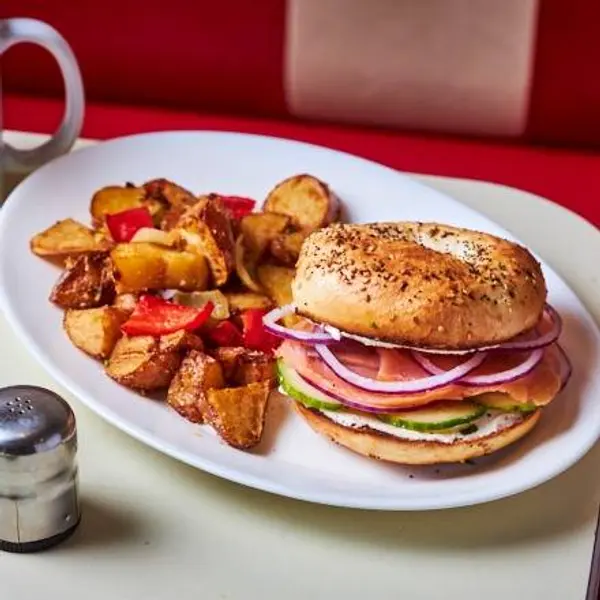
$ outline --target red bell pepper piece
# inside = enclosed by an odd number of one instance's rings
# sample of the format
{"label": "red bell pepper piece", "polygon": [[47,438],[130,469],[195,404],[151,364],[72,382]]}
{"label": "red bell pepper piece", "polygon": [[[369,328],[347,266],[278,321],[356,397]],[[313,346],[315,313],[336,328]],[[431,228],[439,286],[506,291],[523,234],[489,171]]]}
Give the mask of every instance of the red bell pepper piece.
{"label": "red bell pepper piece", "polygon": [[128,335],[133,336],[149,335],[156,337],[182,330],[193,331],[202,326],[209,318],[214,307],[213,302],[207,302],[203,307],[199,308],[181,305],[150,295],[142,295],[139,300],[133,312],[125,323],[121,327],[122,331]]}
{"label": "red bell pepper piece", "polygon": [[249,349],[258,350],[270,353],[278,347],[282,340],[278,337],[270,333],[265,327],[263,321],[263,316],[268,312],[260,309],[250,309],[243,312],[241,316],[243,327],[243,334],[244,346]]}
{"label": "red bell pepper piece", "polygon": [[236,326],[236,325],[229,321],[221,321],[214,327],[209,330],[207,334],[210,340],[221,347],[228,346],[244,346],[244,340],[242,334]]}
{"label": "red bell pepper piece", "polygon": [[149,210],[145,207],[139,207],[112,214],[106,214],[106,223],[112,237],[115,242],[129,242],[138,230],[146,227],[153,228],[154,224]]}
{"label": "red bell pepper piece", "polygon": [[234,196],[221,196],[220,198],[234,219],[239,219],[251,213],[256,204],[256,201],[249,198]]}

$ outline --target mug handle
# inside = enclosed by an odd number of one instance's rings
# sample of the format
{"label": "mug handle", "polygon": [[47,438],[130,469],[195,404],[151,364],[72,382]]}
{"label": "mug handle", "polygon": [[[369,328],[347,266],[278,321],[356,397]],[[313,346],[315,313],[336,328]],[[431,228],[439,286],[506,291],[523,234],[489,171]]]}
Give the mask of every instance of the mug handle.
{"label": "mug handle", "polygon": [[36,148],[28,150],[21,150],[6,144],[4,148],[7,163],[3,165],[9,169],[32,169],[70,150],[80,133],[83,125],[84,109],[84,92],[81,74],[75,57],[68,43],[53,27],[39,20],[26,18],[13,18],[0,21],[0,54],[11,46],[23,42],[29,42],[43,47],[53,55],[59,66],[63,77],[66,97],[64,117],[60,126],[51,139]]}

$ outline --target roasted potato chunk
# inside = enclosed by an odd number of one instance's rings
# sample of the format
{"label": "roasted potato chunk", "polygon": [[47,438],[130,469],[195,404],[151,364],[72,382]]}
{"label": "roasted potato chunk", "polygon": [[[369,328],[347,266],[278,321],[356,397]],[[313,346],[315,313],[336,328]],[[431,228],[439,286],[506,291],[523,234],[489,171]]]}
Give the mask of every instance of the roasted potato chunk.
{"label": "roasted potato chunk", "polygon": [[173,351],[184,352],[188,350],[204,351],[204,345],[202,339],[197,335],[191,332],[184,330],[180,330],[160,337],[162,351]]}
{"label": "roasted potato chunk", "polygon": [[219,287],[225,284],[234,268],[235,264],[233,235],[228,214],[221,200],[216,198],[203,198],[183,215],[177,226],[181,236],[187,244],[188,249],[199,252],[205,256],[209,264],[215,286]]}
{"label": "roasted potato chunk", "polygon": [[176,228],[181,218],[186,211],[187,207],[183,205],[178,205],[176,206],[172,206],[167,209],[161,219],[159,224],[160,230],[165,232],[169,232]]}
{"label": "roasted potato chunk", "polygon": [[251,309],[262,309],[266,310],[271,308],[273,304],[272,300],[266,295],[254,292],[225,292],[225,296],[228,302],[230,312],[233,313],[240,312]]}
{"label": "roasted potato chunk", "polygon": [[269,296],[275,301],[277,305],[282,306],[291,303],[292,299],[291,284],[295,274],[294,269],[286,267],[268,264],[258,266],[257,275],[260,282]]}
{"label": "roasted potato chunk", "polygon": [[315,177],[307,174],[300,174],[281,181],[269,194],[264,204],[264,211],[273,212],[287,215],[291,218],[294,225],[307,233],[330,224],[339,217],[340,204],[336,195],[332,193],[327,185]]}
{"label": "roasted potato chunk", "polygon": [[172,339],[156,338],[149,336],[123,336],[117,342],[106,364],[106,371],[107,375],[125,387],[140,390],[149,391],[168,387],[182,360],[182,349],[178,343],[174,343]]}
{"label": "roasted potato chunk", "polygon": [[145,191],[147,198],[158,200],[162,204],[166,204],[170,206],[190,206],[196,203],[197,199],[191,192],[175,183],[164,178],[157,178],[144,183],[142,187]]}
{"label": "roasted potato chunk", "polygon": [[78,348],[87,354],[98,359],[105,359],[111,354],[118,340],[122,334],[120,328],[121,324],[128,318],[126,313],[112,306],[102,306],[102,307],[78,310],[74,309],[67,309],[64,315],[63,326],[71,342]]}
{"label": "roasted potato chunk", "polygon": [[233,383],[234,381],[235,372],[239,363],[240,356],[248,350],[241,346],[223,346],[215,348],[211,352],[212,356],[221,364],[223,370],[223,374],[227,383]]}
{"label": "roasted potato chunk", "polygon": [[240,281],[249,289],[257,293],[262,293],[263,289],[257,279],[256,270],[257,262],[256,257],[251,254],[245,247],[243,235],[240,235],[236,241],[235,248],[235,265],[236,273]]}
{"label": "roasted potato chunk", "polygon": [[257,382],[267,382],[273,389],[276,383],[275,358],[271,355],[260,351],[246,350],[246,352],[240,355],[237,366],[234,373],[233,379],[236,384],[242,386]]}
{"label": "roasted potato chunk", "polygon": [[242,235],[244,236],[244,243],[248,251],[257,259],[262,255],[274,238],[285,230],[290,221],[290,217],[286,215],[271,213],[252,213],[242,218],[240,226]]}
{"label": "roasted potato chunk", "polygon": [[277,260],[287,266],[294,267],[300,254],[300,250],[306,236],[301,232],[294,232],[292,233],[283,233],[275,237],[270,244],[270,252]]}
{"label": "roasted potato chunk", "polygon": [[[257,276],[262,286],[266,292],[274,301],[278,306],[282,306],[292,303],[292,298],[291,283],[294,277],[295,273],[294,269],[275,265],[265,264],[258,267]],[[299,321],[297,315],[289,315],[283,318],[283,322],[287,327],[291,327]]]}
{"label": "roasted potato chunk", "polygon": [[106,214],[113,214],[140,207],[147,207],[154,220],[155,224],[159,223],[166,206],[160,200],[153,198],[148,198],[145,189],[141,187],[129,186],[107,186],[97,191],[93,196],[90,207],[90,211],[94,227],[100,227],[104,222]]}
{"label": "roasted potato chunk", "polygon": [[221,364],[223,368],[223,372],[228,383],[238,386],[243,386],[253,382],[266,381],[274,388],[276,379],[275,366],[275,358],[271,355],[260,351],[250,350],[243,347],[220,347],[213,350],[212,354]]}
{"label": "roasted potato chunk", "polygon": [[32,252],[38,256],[61,260],[68,258],[74,258],[82,254],[109,250],[111,243],[99,236],[91,229],[72,219],[68,218],[58,222],[32,238],[30,244]]}
{"label": "roasted potato chunk", "polygon": [[169,387],[167,395],[167,403],[186,419],[195,423],[204,423],[205,404],[206,392],[210,389],[216,389],[224,387],[224,379],[221,365],[213,358],[196,350],[192,350],[183,360]]}
{"label": "roasted potato chunk", "polygon": [[139,295],[131,293],[127,293],[123,294],[116,295],[113,306],[123,312],[129,316],[134,310],[136,306],[138,299]]}
{"label": "roasted potato chunk", "polygon": [[49,300],[61,308],[70,309],[76,309],[93,308],[112,303],[115,295],[115,290],[110,261],[105,253],[83,254],[75,259],[67,261],[67,267],[52,290]]}
{"label": "roasted potato chunk", "polygon": [[206,419],[228,445],[238,449],[248,449],[257,445],[262,437],[270,389],[268,382],[257,382],[242,387],[218,389],[209,389],[206,393]]}
{"label": "roasted potato chunk", "polygon": [[171,249],[155,244],[142,242],[117,245],[111,252],[117,289],[120,294],[124,293],[158,289],[177,289],[185,291],[205,290],[208,284],[209,276],[208,266],[204,257],[197,253]]}
{"label": "roasted potato chunk", "polygon": [[193,194],[184,188],[164,178],[149,181],[142,185],[148,197],[157,200],[168,207],[164,213],[160,222],[160,228],[165,231],[171,230],[177,223],[188,207],[193,205],[199,201]]}

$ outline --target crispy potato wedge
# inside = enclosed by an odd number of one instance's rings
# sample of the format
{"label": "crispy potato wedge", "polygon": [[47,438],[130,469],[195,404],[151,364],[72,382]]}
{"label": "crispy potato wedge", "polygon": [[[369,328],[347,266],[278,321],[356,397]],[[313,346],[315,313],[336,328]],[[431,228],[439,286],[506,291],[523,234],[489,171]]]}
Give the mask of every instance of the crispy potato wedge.
{"label": "crispy potato wedge", "polygon": [[234,383],[234,378],[235,372],[239,363],[239,357],[247,351],[243,346],[231,346],[227,347],[223,346],[215,348],[210,351],[211,355],[221,364],[223,371],[224,377],[227,383]]}
{"label": "crispy potato wedge", "polygon": [[104,222],[106,214],[113,214],[134,208],[138,208],[143,206],[147,207],[155,222],[155,225],[159,223],[165,210],[165,205],[157,198],[148,198],[144,187],[126,186],[107,186],[97,191],[93,196],[90,207],[90,211],[94,227],[100,227]]}
{"label": "crispy potato wedge", "polygon": [[114,267],[117,289],[120,294],[124,293],[158,289],[179,289],[185,291],[205,290],[208,286],[209,272],[206,259],[198,253],[175,250],[154,244],[142,242],[138,243],[118,244],[111,252],[111,257]]}
{"label": "crispy potato wedge", "polygon": [[139,294],[129,293],[122,294],[117,294],[113,302],[113,306],[121,311],[125,313],[129,316],[133,312],[135,308],[139,298]]}
{"label": "crispy potato wedge", "polygon": [[163,287],[166,289],[176,289],[184,291],[201,291],[207,289],[209,283],[210,275],[209,268],[205,257],[192,252],[169,250],[164,255],[164,259],[166,266],[166,272]]}
{"label": "crispy potato wedge", "polygon": [[161,336],[160,341],[161,350],[166,351],[173,351],[184,352],[188,350],[204,351],[204,344],[202,338],[191,332],[184,330],[180,330],[175,332]]}
{"label": "crispy potato wedge", "polygon": [[258,281],[256,273],[257,262],[255,257],[245,247],[243,235],[240,235],[236,241],[235,248],[235,267],[236,273],[241,282],[250,290],[256,293],[262,293],[263,289]]}
{"label": "crispy potato wedge", "polygon": [[195,423],[204,423],[206,391],[221,388],[225,385],[221,364],[213,358],[196,350],[191,350],[189,354],[184,358],[169,387],[167,395],[167,403],[186,419]]}
{"label": "crispy potato wedge", "polygon": [[196,203],[197,199],[191,192],[179,185],[165,178],[158,178],[145,182],[142,186],[146,193],[146,197],[158,200],[162,204],[166,204],[170,206],[190,206]]}
{"label": "crispy potato wedge", "polygon": [[173,229],[188,207],[193,205],[199,201],[193,194],[184,188],[164,178],[159,178],[147,182],[142,185],[145,190],[148,197],[160,201],[163,205],[168,206],[161,218],[160,225],[160,229],[167,231]]}
{"label": "crispy potato wedge", "polygon": [[240,312],[251,309],[262,309],[266,310],[273,307],[273,301],[266,295],[254,292],[226,292],[225,295],[229,305],[229,309],[231,313]]}
{"label": "crispy potato wedge", "polygon": [[[294,277],[295,273],[293,268],[286,267],[268,264],[265,264],[258,267],[257,272],[257,276],[263,288],[278,306],[283,306],[292,302],[292,298],[291,283]],[[292,327],[299,319],[297,315],[288,315],[282,319],[283,323],[288,327]]]}
{"label": "crispy potato wedge", "polygon": [[99,227],[93,230],[93,235],[97,242],[105,244],[108,248],[112,248],[114,245],[114,241],[105,221]]}
{"label": "crispy potato wedge", "polygon": [[166,261],[164,255],[167,250],[157,245],[146,243],[139,243],[135,244],[118,244],[111,252],[111,259],[114,265],[117,290],[119,294],[162,288],[166,275]]}
{"label": "crispy potato wedge", "polygon": [[206,421],[212,425],[222,439],[229,445],[238,449],[248,449],[257,445],[262,437],[270,389],[268,382],[256,382],[242,387],[218,389],[209,389],[206,393]]}
{"label": "crispy potato wedge", "polygon": [[182,216],[177,226],[180,235],[187,244],[187,249],[198,252],[204,255],[208,261],[211,271],[214,284],[218,288],[226,283],[235,266],[234,248],[235,244],[228,214],[221,200],[217,197],[200,200]]}
{"label": "crispy potato wedge", "polygon": [[253,213],[243,217],[240,224],[241,232],[244,238],[244,243],[249,252],[258,260],[269,246],[272,240],[286,229],[290,221],[290,217],[286,215],[264,212],[266,213]]}
{"label": "crispy potato wedge", "polygon": [[218,246],[225,255],[230,273],[233,268],[233,259],[234,237],[231,229],[230,214],[219,196],[211,194],[206,202],[199,202],[196,206],[202,207],[199,213],[200,219],[205,222],[209,229]]}
{"label": "crispy potato wedge", "polygon": [[68,258],[73,258],[85,253],[105,251],[109,249],[111,245],[110,241],[99,236],[91,229],[75,220],[69,218],[57,222],[53,225],[33,237],[30,242],[31,251],[38,256],[61,260]]}
{"label": "crispy potato wedge", "polygon": [[275,359],[273,355],[264,352],[252,350],[247,350],[238,357],[238,363],[234,373],[233,379],[236,384],[242,386],[257,382],[267,382],[271,388],[276,387],[276,380]]}
{"label": "crispy potato wedge", "polygon": [[263,264],[258,267],[257,272],[257,276],[261,284],[269,296],[274,300],[277,305],[282,306],[291,303],[292,299],[291,284],[296,272],[292,268],[268,264]]}
{"label": "crispy potato wedge", "polygon": [[340,204],[336,195],[331,192],[327,184],[308,174],[300,174],[286,179],[278,184],[268,195],[264,205],[264,211],[288,215],[295,226],[305,231],[309,232],[328,225],[339,217]]}
{"label": "crispy potato wedge", "polygon": [[78,348],[87,354],[97,359],[105,359],[111,354],[118,340],[122,334],[120,326],[127,318],[127,313],[113,306],[103,306],[98,308],[82,309],[67,309],[64,314],[63,326],[71,342]]}
{"label": "crispy potato wedge", "polygon": [[283,233],[275,237],[270,244],[270,253],[280,262],[287,266],[294,267],[299,256],[302,245],[306,236],[303,232],[293,232],[291,233]]}
{"label": "crispy potato wedge", "polygon": [[187,209],[187,207],[183,205],[176,206],[170,206],[164,213],[161,219],[159,226],[161,230],[165,232],[169,232],[176,228],[180,220],[185,213]]}
{"label": "crispy potato wedge", "polygon": [[243,386],[253,382],[266,381],[274,388],[276,382],[275,359],[272,355],[259,351],[251,350],[241,347],[220,347],[214,349],[211,353],[222,365],[225,378],[227,382],[236,386]]}
{"label": "crispy potato wedge", "polygon": [[65,270],[55,285],[50,295],[50,301],[63,309],[78,309],[93,308],[112,303],[115,296],[115,289],[111,263],[106,253],[91,253],[82,255],[74,259],[68,259]]}
{"label": "crispy potato wedge", "polygon": [[179,347],[171,341],[165,343],[162,338],[158,339],[150,336],[122,336],[117,342],[106,364],[105,368],[107,375],[120,384],[126,387],[138,390],[149,391],[168,387],[181,362],[183,353]]}

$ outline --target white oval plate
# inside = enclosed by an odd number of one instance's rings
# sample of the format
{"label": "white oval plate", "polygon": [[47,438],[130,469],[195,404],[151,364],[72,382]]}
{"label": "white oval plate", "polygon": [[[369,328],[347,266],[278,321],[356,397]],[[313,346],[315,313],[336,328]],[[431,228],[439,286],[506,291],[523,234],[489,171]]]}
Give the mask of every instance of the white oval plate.
{"label": "white oval plate", "polygon": [[0,214],[0,302],[11,325],[53,377],[99,415],[132,436],[177,459],[224,478],[281,495],[333,505],[371,509],[419,510],[471,505],[518,493],[556,476],[581,458],[600,436],[600,337],[595,323],[574,294],[548,265],[543,265],[549,288],[549,298],[564,317],[563,344],[574,362],[574,376],[566,391],[546,410],[539,425],[525,440],[491,457],[467,465],[438,468],[408,468],[378,463],[333,445],[311,431],[282,398],[273,398],[263,442],[254,453],[237,451],[223,444],[209,427],[190,424],[162,404],[124,389],[105,376],[100,365],[73,347],[61,328],[61,312],[47,300],[59,270],[30,253],[29,238],[59,219],[70,217],[89,223],[88,205],[93,192],[104,185],[166,177],[198,193],[211,191],[263,198],[274,184],[293,173],[309,172],[328,182],[344,202],[347,220],[358,222],[381,220],[431,220],[484,230],[511,238],[507,232],[467,207],[395,171],[350,155],[306,144],[258,136],[212,132],[180,132],[142,135],[110,141],[63,157],[43,167],[23,182],[12,194]]}

